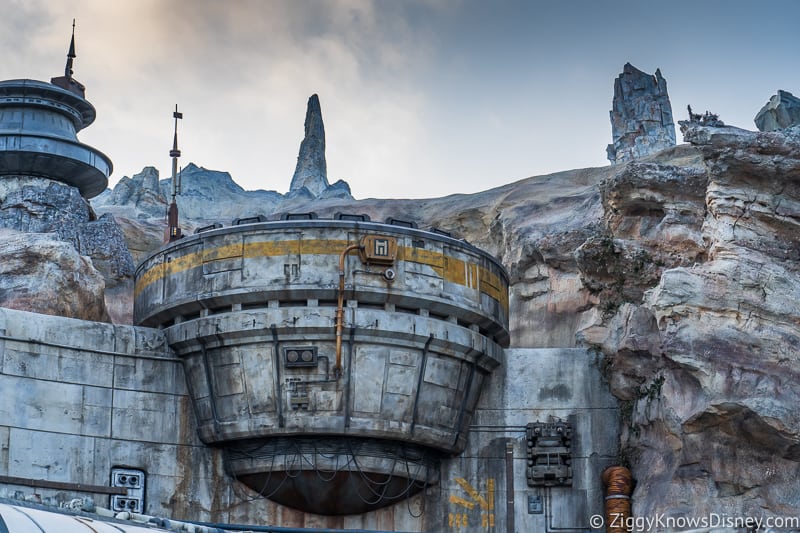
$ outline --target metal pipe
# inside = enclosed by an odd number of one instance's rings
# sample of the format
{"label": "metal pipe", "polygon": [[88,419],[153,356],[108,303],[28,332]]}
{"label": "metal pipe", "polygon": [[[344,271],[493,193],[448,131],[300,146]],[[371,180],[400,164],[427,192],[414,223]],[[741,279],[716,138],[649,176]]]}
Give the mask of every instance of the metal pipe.
{"label": "metal pipe", "polygon": [[469,373],[459,411],[453,444],[455,446],[461,434],[463,427],[466,408],[468,400],[472,391],[473,382],[475,374],[476,365],[474,364],[469,367]]}
{"label": "metal pipe", "polygon": [[346,247],[340,255],[339,262],[339,284],[336,317],[336,349],[335,354],[336,360],[333,371],[336,379],[340,378],[342,374],[341,353],[342,345],[343,316],[345,281],[345,260],[347,255],[353,251],[363,248],[360,244],[353,244]]}
{"label": "metal pipe", "polygon": [[422,387],[427,361],[427,357],[430,345],[435,338],[433,334],[431,333],[425,343],[422,353],[420,364],[420,369],[418,375],[417,383],[412,414],[412,419],[409,432],[412,436],[416,425],[418,410],[419,398]]}
{"label": "metal pipe", "polygon": [[201,340],[201,351],[206,382],[209,393],[209,402],[215,431],[219,432],[220,428],[220,421],[217,408],[216,401],[217,400],[213,381],[212,370],[206,348],[206,343]]}
{"label": "metal pipe", "polygon": [[506,474],[506,528],[508,533],[515,533],[515,521],[514,508],[515,504],[514,491],[514,475],[513,456],[514,448],[513,439],[506,442],[505,460]]}
{"label": "metal pipe", "polygon": [[280,355],[280,351],[279,340],[277,330],[277,325],[273,323],[270,326],[273,344],[273,362],[275,370],[275,379],[276,405],[278,417],[278,424],[280,428],[284,428],[285,422],[283,411],[283,393],[281,377],[281,371],[282,363]]}

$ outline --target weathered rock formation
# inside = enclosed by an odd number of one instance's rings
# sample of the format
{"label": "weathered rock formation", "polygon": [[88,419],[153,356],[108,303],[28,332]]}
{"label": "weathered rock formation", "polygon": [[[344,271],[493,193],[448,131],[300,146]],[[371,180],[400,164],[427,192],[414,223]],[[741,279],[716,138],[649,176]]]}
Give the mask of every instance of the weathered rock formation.
{"label": "weathered rock formation", "polygon": [[638,159],[675,145],[676,141],[673,117],[665,80],[657,68],[654,75],[647,74],[626,63],[621,74],[615,81],[612,109],[610,113],[613,143],[607,146],[607,157],[612,164],[619,164]]}
{"label": "weathered rock formation", "polygon": [[348,184],[340,180],[330,186],[327,177],[327,169],[325,155],[325,132],[318,95],[313,94],[308,101],[304,127],[305,134],[300,146],[296,168],[290,186],[289,197],[304,196],[308,198],[352,198]]}
{"label": "weathered rock formation", "polygon": [[304,125],[305,134],[300,146],[296,168],[291,181],[290,192],[305,188],[315,197],[320,195],[329,185],[327,177],[327,169],[325,155],[325,132],[318,95],[314,94],[308,99],[307,110]]}
{"label": "weathered rock formation", "polygon": [[[90,262],[102,275],[109,290],[132,283],[134,264],[125,242],[124,234],[109,213],[98,218],[76,188],[53,180],[25,176],[21,177],[4,177],[0,182],[0,227],[28,233],[51,233],[72,246],[78,254],[91,258]],[[124,308],[110,312],[113,318],[120,321],[129,321],[132,309]],[[64,264],[72,265],[75,261],[65,260]],[[112,297],[109,302],[118,300]]]}
{"label": "weathered rock formation", "polygon": [[126,176],[122,177],[112,191],[108,190],[93,200],[93,206],[113,205],[122,207],[130,206],[140,218],[159,217],[164,217],[168,207],[167,197],[160,187],[158,170],[148,165],[139,173],[130,178]]}
{"label": "weathered rock formation", "polygon": [[771,97],[765,106],[755,116],[754,121],[759,131],[766,132],[784,129],[800,124],[800,99],[786,91],[778,90],[777,94]]}
{"label": "weathered rock formation", "polygon": [[[192,219],[200,221],[225,219],[227,223],[234,218],[270,212],[281,198],[281,195],[273,191],[246,191],[234,181],[229,173],[211,170],[190,163],[181,170],[181,193],[176,199],[182,219]],[[163,195],[169,195],[172,187],[172,179],[168,178],[159,183]]]}
{"label": "weathered rock formation", "polygon": [[792,515],[800,504],[800,421],[795,408],[800,397],[800,375],[797,371],[800,341],[800,231],[800,131],[795,129],[780,133],[755,133],[728,127],[716,128],[687,124],[685,137],[702,155],[702,165],[633,165],[601,186],[606,234],[601,246],[580,250],[579,263],[585,284],[599,299],[597,323],[580,333],[585,342],[599,346],[606,355],[612,391],[620,398],[623,419],[622,454],[631,464],[639,483],[634,496],[636,515],[701,516],[713,513],[741,516]]}
{"label": "weathered rock formation", "polygon": [[0,307],[16,309],[89,320],[109,322],[110,318],[104,302],[104,291],[105,283],[102,275],[96,270],[88,257],[79,254],[71,244],[60,239],[53,233],[23,233],[7,229],[0,229],[0,255],[3,259],[0,263]]}

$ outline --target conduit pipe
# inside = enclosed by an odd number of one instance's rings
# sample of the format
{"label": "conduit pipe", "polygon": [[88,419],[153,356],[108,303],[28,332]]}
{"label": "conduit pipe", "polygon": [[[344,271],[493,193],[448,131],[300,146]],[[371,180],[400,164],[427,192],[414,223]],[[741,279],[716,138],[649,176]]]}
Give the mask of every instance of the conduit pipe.
{"label": "conduit pipe", "polygon": [[605,491],[605,520],[607,533],[625,533],[629,532],[627,525],[632,515],[630,498],[633,488],[633,479],[629,469],[622,466],[610,466],[603,471],[602,480]]}
{"label": "conduit pipe", "polygon": [[336,331],[335,364],[333,370],[335,379],[341,378],[342,374],[341,354],[342,348],[342,334],[344,317],[343,316],[345,281],[345,260],[347,255],[353,251],[362,249],[362,244],[352,244],[345,248],[340,255],[339,262],[339,284],[336,317]]}

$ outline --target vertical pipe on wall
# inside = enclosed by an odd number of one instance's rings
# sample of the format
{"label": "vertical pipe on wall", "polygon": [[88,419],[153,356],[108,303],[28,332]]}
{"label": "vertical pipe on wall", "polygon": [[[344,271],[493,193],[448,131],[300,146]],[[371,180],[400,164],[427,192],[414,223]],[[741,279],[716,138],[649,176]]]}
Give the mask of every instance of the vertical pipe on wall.
{"label": "vertical pipe on wall", "polygon": [[271,324],[270,328],[273,344],[273,358],[275,381],[275,390],[276,406],[278,418],[278,424],[280,428],[284,427],[285,423],[283,412],[283,396],[281,378],[281,370],[282,364],[281,355],[279,349],[279,342],[276,324]]}
{"label": "vertical pipe on wall", "polygon": [[633,479],[630,470],[622,466],[609,466],[601,475],[606,495],[605,502],[606,532],[611,533],[626,533],[629,522],[632,515],[631,504],[631,496],[633,489]]}
{"label": "vertical pipe on wall", "polygon": [[514,478],[513,455],[513,440],[508,440],[506,444],[505,456],[506,476],[506,525],[507,533],[515,533],[514,506]]}

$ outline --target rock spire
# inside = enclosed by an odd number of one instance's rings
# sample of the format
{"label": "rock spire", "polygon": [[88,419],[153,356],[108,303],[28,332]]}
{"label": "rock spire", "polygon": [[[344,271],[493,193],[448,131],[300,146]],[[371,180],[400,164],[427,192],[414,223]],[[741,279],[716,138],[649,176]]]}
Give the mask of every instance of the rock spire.
{"label": "rock spire", "polygon": [[657,68],[655,75],[649,75],[626,63],[621,74],[615,81],[612,109],[610,113],[613,143],[607,146],[607,157],[612,164],[619,164],[643,157],[676,144],[675,127],[665,79]]}
{"label": "rock spire", "polygon": [[290,186],[290,192],[300,191],[304,187],[316,198],[330,186],[327,177],[325,154],[325,134],[319,99],[317,94],[313,94],[308,101],[305,123],[305,135],[300,147],[296,168]]}

